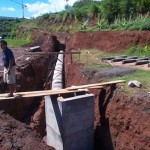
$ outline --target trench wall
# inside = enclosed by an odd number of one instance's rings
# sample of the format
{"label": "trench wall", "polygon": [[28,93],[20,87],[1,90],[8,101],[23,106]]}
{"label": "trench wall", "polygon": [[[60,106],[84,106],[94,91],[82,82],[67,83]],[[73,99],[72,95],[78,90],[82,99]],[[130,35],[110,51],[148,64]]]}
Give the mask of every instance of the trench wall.
{"label": "trench wall", "polygon": [[[142,92],[138,94],[140,95],[130,96],[126,95],[120,87],[120,85],[113,85],[108,87],[101,90],[91,90],[90,92],[95,95],[94,110],[95,108],[94,121],[95,130],[94,137],[95,135],[94,145],[94,149],[97,150],[101,149],[102,150],[117,150],[122,149],[127,150],[140,149],[147,150],[150,148],[149,137],[150,139],[149,132],[149,126],[150,122],[149,113],[149,98],[148,94],[143,97]],[[76,64],[71,64],[70,57],[66,55],[65,64],[65,81],[66,87],[68,86],[77,85],[88,84],[92,82],[86,75],[81,73],[82,71],[80,67]]]}
{"label": "trench wall", "polygon": [[[26,91],[30,91],[41,90],[44,88],[43,85],[46,80],[46,79],[48,72],[48,66],[50,62],[48,58],[46,57],[41,57],[34,59],[29,62],[20,63],[20,66],[17,67],[16,77],[17,79],[17,89],[19,92]],[[0,110],[4,110],[7,113],[15,118],[15,119],[28,123],[31,121],[31,115],[35,112],[37,108],[40,104],[41,99],[40,97],[38,98],[28,98],[9,100],[1,100],[0,103]]]}

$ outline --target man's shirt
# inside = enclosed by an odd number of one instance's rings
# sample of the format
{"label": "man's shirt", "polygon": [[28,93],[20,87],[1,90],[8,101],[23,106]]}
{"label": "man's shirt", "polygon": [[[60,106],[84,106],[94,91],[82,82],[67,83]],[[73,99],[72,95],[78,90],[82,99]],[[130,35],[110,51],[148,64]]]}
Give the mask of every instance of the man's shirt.
{"label": "man's shirt", "polygon": [[9,48],[5,48],[7,49],[3,50],[2,55],[2,60],[4,67],[8,68],[9,67],[9,63],[11,59],[13,62],[13,66],[15,66],[16,65],[13,53]]}

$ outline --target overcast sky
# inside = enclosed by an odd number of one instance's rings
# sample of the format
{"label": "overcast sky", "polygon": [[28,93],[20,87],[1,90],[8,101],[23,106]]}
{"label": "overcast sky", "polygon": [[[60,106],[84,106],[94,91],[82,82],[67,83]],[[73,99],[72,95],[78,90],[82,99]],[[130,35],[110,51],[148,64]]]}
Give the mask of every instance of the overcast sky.
{"label": "overcast sky", "polygon": [[[36,17],[45,13],[53,12],[57,12],[63,10],[66,3],[66,1],[64,0],[38,0],[40,1],[34,0],[24,0],[24,3],[27,7],[24,8],[24,15],[26,18],[35,17]],[[0,0],[0,16],[17,17],[21,18],[23,14],[22,11],[22,0]],[[68,3],[68,4],[72,6],[77,0],[69,0]]]}

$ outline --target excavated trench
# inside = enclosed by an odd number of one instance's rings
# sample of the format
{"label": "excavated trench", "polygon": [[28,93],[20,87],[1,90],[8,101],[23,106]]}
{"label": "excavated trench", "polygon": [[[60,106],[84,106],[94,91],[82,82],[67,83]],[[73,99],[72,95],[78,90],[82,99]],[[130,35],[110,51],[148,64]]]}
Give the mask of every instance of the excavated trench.
{"label": "excavated trench", "polygon": [[[54,60],[54,57],[50,56],[37,56],[39,57],[34,57],[30,58],[28,62],[24,61],[28,58],[25,57],[24,60],[17,60],[17,64],[20,64],[17,68],[17,91],[30,91],[41,90],[50,89],[51,81],[53,73],[53,71],[56,61],[56,57]],[[16,99],[12,100],[1,100],[0,103],[0,110],[3,110],[11,116],[17,120],[29,125],[32,129],[35,129],[43,138],[46,134],[45,129],[46,128],[45,119],[45,112],[44,101],[45,100],[40,97],[39,98],[35,97],[37,98]],[[79,68],[71,62],[70,58],[70,54],[69,56],[65,57],[64,79],[64,85],[68,87],[69,86],[76,84],[76,80],[77,82],[80,78],[80,85],[88,83],[87,79],[83,77],[83,74],[74,70],[79,69]],[[109,95],[106,99],[107,103],[106,106],[101,106],[103,105],[99,104],[101,117],[101,122],[105,127],[105,123],[107,128],[108,125],[105,119],[105,113],[107,105],[115,89],[115,85],[111,87],[106,90],[110,90]],[[105,98],[107,94],[108,95],[105,90],[94,92],[96,95],[100,95],[96,98],[101,97],[101,101],[105,102]],[[95,145],[99,145],[99,139],[100,141],[99,137],[97,142],[97,134],[95,137]],[[41,70],[42,67],[42,72]],[[75,68],[73,69],[70,68]],[[2,89],[5,90],[7,89]]]}
{"label": "excavated trench", "polygon": [[[112,85],[102,89],[93,89],[89,91],[95,95],[95,115],[94,126],[95,130],[94,137],[94,149],[97,150],[101,149],[103,150],[126,149],[139,149],[148,150],[150,146],[149,141],[150,137],[148,133],[149,129],[149,109],[146,109],[149,102],[149,98],[143,102],[143,97],[129,97],[124,94],[121,89],[118,85]],[[26,57],[21,60],[18,60],[17,75],[17,79],[18,91],[30,91],[39,90],[50,89],[53,71],[56,61],[53,56],[36,56],[28,59]],[[22,122],[29,125],[33,132],[35,129],[40,135],[40,140],[46,135],[45,130],[45,113],[44,100],[41,98],[27,98],[29,99],[1,100],[0,103],[0,110],[4,110],[8,114],[17,120],[22,121],[16,123],[20,124]],[[71,63],[70,55],[65,56],[64,77],[64,86],[66,87],[74,85],[80,85],[87,84],[95,82],[92,77],[90,78],[83,74],[81,67],[74,63]],[[1,129],[0,140],[0,148],[6,146],[2,143],[7,143],[7,137],[9,140],[9,132],[5,138],[1,136],[5,133],[4,127],[2,125]],[[42,146],[37,146],[36,149],[52,149]],[[19,128],[25,128],[20,125],[18,125]],[[6,123],[9,117],[4,117],[6,118]],[[9,149],[14,149],[14,145]],[[58,47],[58,45],[54,45],[54,47]],[[21,146],[23,150],[23,143]],[[31,134],[31,131],[27,133]],[[3,114],[0,118],[2,119]],[[6,89],[2,89],[3,91]]]}

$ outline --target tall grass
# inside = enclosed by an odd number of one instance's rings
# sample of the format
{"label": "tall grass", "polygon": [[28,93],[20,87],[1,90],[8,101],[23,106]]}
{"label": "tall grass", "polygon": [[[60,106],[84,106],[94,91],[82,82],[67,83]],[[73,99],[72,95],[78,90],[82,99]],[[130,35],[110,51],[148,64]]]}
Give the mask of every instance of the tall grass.
{"label": "tall grass", "polygon": [[8,39],[7,37],[6,41],[7,41],[9,47],[17,47],[25,45],[30,43],[32,41],[28,38],[24,39],[18,39],[20,40],[14,39]]}
{"label": "tall grass", "polygon": [[138,47],[134,45],[134,46],[131,47],[125,51],[124,50],[124,54],[129,55],[133,55],[143,57],[149,57],[150,59],[150,46]]}
{"label": "tall grass", "polygon": [[[110,24],[109,24],[107,20],[98,17],[97,19],[97,23],[93,26],[92,30],[94,31],[101,30],[150,30],[150,18],[147,17],[149,16],[142,16],[140,15],[138,16],[134,19],[130,17],[128,18],[130,19],[120,18],[116,18],[114,22]],[[88,30],[88,28],[85,29]]]}

